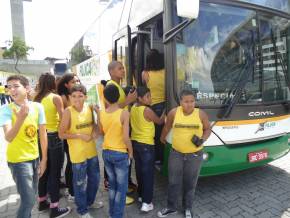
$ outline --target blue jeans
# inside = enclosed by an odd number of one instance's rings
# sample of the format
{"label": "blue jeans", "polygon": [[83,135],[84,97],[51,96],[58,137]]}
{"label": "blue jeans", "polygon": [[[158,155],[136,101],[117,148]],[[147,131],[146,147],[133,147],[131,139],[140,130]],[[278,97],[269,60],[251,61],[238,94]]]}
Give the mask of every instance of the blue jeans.
{"label": "blue jeans", "polygon": [[142,198],[142,202],[144,202],[148,204],[152,202],[153,196],[154,174],[154,157],[155,159],[154,153],[155,153],[154,149],[154,145],[150,145],[142,143],[136,141],[132,141],[133,145],[134,156],[135,162],[136,174],[138,185],[138,195]]}
{"label": "blue jeans", "polygon": [[20,196],[20,206],[17,213],[17,218],[30,218],[31,216],[31,212],[36,200],[37,189],[38,183],[38,171],[39,161],[38,159],[30,161],[17,163],[8,163],[8,165],[11,171],[14,180],[16,184],[17,190]]}
{"label": "blue jeans", "polygon": [[109,187],[109,214],[111,218],[121,218],[123,217],[126,199],[126,194],[128,187],[128,176],[129,158],[127,153],[125,153],[109,150],[103,150],[103,158],[106,171],[108,175]]}
{"label": "blue jeans", "polygon": [[88,213],[88,207],[94,203],[99,185],[100,179],[100,174],[99,161],[97,156],[80,163],[72,163],[73,179],[73,185],[75,197],[75,203],[77,207],[77,212],[81,215]]}

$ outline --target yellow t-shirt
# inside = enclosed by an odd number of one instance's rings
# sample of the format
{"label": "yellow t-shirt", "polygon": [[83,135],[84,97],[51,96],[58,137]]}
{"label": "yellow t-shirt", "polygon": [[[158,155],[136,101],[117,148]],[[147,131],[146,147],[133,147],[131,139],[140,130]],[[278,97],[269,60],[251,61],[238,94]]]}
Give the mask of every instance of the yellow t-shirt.
{"label": "yellow t-shirt", "polygon": [[104,86],[101,84],[97,84],[97,88],[100,100],[99,105],[101,110],[104,110],[105,108],[105,103],[103,91],[104,91]]}
{"label": "yellow t-shirt", "polygon": [[58,131],[59,121],[59,115],[56,108],[55,104],[53,103],[53,99],[55,95],[56,94],[51,93],[50,94],[43,98],[41,102],[41,103],[44,107],[46,120],[46,127],[48,132],[56,132]]}
{"label": "yellow t-shirt", "polygon": [[110,150],[117,151],[125,153],[127,153],[127,147],[123,139],[123,127],[121,121],[121,115],[123,111],[123,109],[119,109],[112,113],[109,113],[104,110],[101,110],[100,115],[100,121],[102,125],[104,133],[104,137],[103,148],[105,150]]}
{"label": "yellow t-shirt", "polygon": [[[92,133],[93,129],[93,116],[91,108],[87,105],[85,103],[83,109],[80,113],[73,108],[75,107],[69,106],[68,108],[71,114],[70,127],[67,133],[76,134],[78,133],[90,135]],[[92,140],[88,142],[86,142],[80,139],[67,139],[68,144],[69,146],[69,150],[70,156],[72,163],[80,163],[97,156],[96,144],[95,144],[94,140]]]}
{"label": "yellow t-shirt", "polygon": [[130,121],[132,129],[131,132],[131,140],[134,140],[143,143],[151,145],[154,145],[155,127],[153,122],[150,122],[145,119],[144,114],[145,106],[138,106],[134,105],[131,109],[130,116]]}
{"label": "yellow t-shirt", "polygon": [[162,70],[154,71],[148,71],[149,79],[148,84],[147,82],[147,87],[150,89],[152,101],[152,105],[164,102],[165,100],[165,71],[163,68]]}
{"label": "yellow t-shirt", "polygon": [[1,85],[0,86],[0,94],[5,94],[5,87]]}
{"label": "yellow t-shirt", "polygon": [[199,116],[199,109],[195,108],[193,112],[189,115],[184,115],[183,111],[181,106],[179,106],[176,112],[174,121],[173,126],[172,147],[177,151],[183,153],[193,153],[198,151],[202,149],[203,145],[198,147],[192,143],[191,139],[195,135],[199,137],[202,137],[203,131],[203,125]]}
{"label": "yellow t-shirt", "polygon": [[[38,142],[38,133],[37,135],[38,125],[39,113],[37,105],[39,103],[31,102],[29,104],[29,113],[25,119],[16,136],[8,145],[7,150],[7,161],[11,163],[16,163],[28,161],[33,160],[39,157]],[[13,103],[9,104],[12,112],[12,127],[16,121],[16,116],[13,110],[19,111],[20,108]]]}

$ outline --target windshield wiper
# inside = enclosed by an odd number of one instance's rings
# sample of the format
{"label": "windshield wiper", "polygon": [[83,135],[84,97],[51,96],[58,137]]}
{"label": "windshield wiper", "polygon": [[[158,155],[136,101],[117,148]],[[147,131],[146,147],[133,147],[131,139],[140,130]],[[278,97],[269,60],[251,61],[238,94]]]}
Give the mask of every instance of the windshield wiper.
{"label": "windshield wiper", "polygon": [[274,51],[275,63],[275,77],[277,84],[278,88],[281,89],[281,84],[280,77],[278,71],[278,53],[276,43],[275,37],[273,31],[272,27],[271,29],[271,34],[270,32],[271,37],[271,41],[272,41]]}
{"label": "windshield wiper", "polygon": [[[248,81],[249,74],[253,72],[249,69],[252,65],[253,61],[249,61],[252,59],[248,58],[247,57],[247,61],[243,71],[242,71],[240,80],[239,81],[236,87],[237,88],[231,89],[228,93],[228,98],[226,98],[223,104],[223,105],[227,105],[225,108],[220,111],[219,116],[220,119],[225,118],[227,118],[230,114],[233,108],[238,102],[240,99],[242,95],[242,93]],[[234,93],[234,97],[233,98],[231,97]]]}
{"label": "windshield wiper", "polygon": [[183,21],[182,22],[171,29],[165,33],[164,34],[163,39],[163,43],[165,44],[167,43],[173,38],[180,32],[190,24],[197,19],[187,19]]}
{"label": "windshield wiper", "polygon": [[283,73],[285,78],[286,84],[288,87],[290,91],[290,81],[286,67],[285,61],[283,57],[282,53],[277,51],[277,56],[279,59],[280,65],[281,63],[282,71]]}

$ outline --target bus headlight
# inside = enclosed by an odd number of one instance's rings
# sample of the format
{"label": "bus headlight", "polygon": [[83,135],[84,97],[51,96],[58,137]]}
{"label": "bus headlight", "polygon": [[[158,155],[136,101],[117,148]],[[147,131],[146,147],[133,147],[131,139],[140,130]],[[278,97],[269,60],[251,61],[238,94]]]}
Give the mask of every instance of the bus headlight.
{"label": "bus headlight", "polygon": [[207,161],[209,156],[208,153],[204,152],[203,155],[203,160],[206,161]]}

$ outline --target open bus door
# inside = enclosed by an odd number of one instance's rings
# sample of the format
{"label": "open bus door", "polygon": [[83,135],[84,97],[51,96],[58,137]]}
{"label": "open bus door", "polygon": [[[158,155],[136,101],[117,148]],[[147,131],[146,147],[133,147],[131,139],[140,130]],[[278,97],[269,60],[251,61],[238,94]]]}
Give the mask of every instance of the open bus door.
{"label": "open bus door", "polygon": [[113,39],[113,60],[119,61],[124,65],[125,71],[125,78],[122,82],[121,80],[121,85],[122,87],[131,86],[133,85],[132,66],[131,44],[131,30],[130,26],[126,26],[126,27],[122,29],[118,32],[114,34]]}
{"label": "open bus door", "polygon": [[[144,69],[145,65],[145,61],[146,55],[150,48],[153,48],[152,35],[152,31],[148,30],[148,28],[142,28],[138,30],[131,32],[130,26],[126,26],[128,27],[122,29],[113,36],[113,60],[116,60],[122,62],[125,68],[125,80],[121,82],[123,87],[128,86],[138,86],[142,85],[142,81],[141,74]],[[162,42],[162,40],[159,41]]]}

